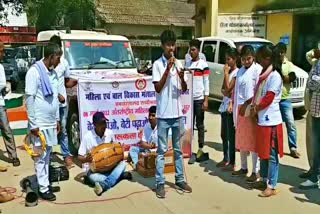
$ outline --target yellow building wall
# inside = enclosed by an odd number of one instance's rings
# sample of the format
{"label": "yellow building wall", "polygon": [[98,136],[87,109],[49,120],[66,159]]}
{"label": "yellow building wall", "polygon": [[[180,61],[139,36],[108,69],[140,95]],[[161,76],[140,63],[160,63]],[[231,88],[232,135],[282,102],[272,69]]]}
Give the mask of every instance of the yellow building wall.
{"label": "yellow building wall", "polygon": [[291,60],[292,52],[292,47],[293,27],[293,15],[291,14],[273,14],[267,16],[267,36],[266,38],[275,44],[279,42],[281,37],[285,35],[289,35],[289,43],[287,47],[287,56],[289,60]]}
{"label": "yellow building wall", "polygon": [[202,19],[201,22],[201,27],[199,27],[199,24],[196,20],[196,34],[199,34],[195,36],[211,36],[216,34],[217,26],[218,6],[218,0],[196,0],[196,7],[197,15],[201,8],[205,8],[206,12],[206,19]]}

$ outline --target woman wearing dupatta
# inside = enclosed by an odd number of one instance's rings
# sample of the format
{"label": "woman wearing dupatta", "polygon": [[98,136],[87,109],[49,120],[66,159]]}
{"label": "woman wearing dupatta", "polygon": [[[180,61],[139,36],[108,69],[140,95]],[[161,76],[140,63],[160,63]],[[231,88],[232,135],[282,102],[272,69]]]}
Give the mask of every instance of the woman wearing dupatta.
{"label": "woman wearing dupatta", "polygon": [[241,50],[241,61],[243,65],[237,73],[235,87],[234,86],[233,109],[233,115],[234,123],[236,131],[236,149],[240,150],[241,165],[241,169],[233,172],[231,176],[246,176],[248,172],[247,156],[251,153],[252,159],[252,175],[245,180],[249,183],[257,181],[260,166],[258,156],[256,152],[256,130],[256,124],[250,116],[250,106],[254,94],[254,90],[259,78],[262,68],[259,64],[255,63],[254,59],[255,57],[255,53],[253,47],[249,45],[244,45]]}
{"label": "woman wearing dupatta", "polygon": [[260,159],[260,172],[261,180],[253,184],[253,188],[263,189],[263,192],[258,196],[263,197],[269,197],[277,194],[276,188],[279,170],[279,156],[283,157],[283,140],[282,119],[279,104],[281,97],[282,82],[281,73],[281,67],[280,54],[277,48],[274,48],[270,46],[263,46],[258,50],[257,55],[258,60],[263,68],[262,73],[259,78],[259,81],[256,88],[251,109],[251,116],[257,120],[256,137],[256,150]]}

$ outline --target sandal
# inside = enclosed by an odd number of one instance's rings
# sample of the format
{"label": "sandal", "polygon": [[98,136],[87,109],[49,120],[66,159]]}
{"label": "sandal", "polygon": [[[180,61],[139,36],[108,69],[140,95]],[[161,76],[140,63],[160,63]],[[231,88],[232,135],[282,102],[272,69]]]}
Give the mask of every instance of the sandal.
{"label": "sandal", "polygon": [[279,190],[269,188],[268,186],[264,191],[259,194],[259,197],[264,197],[262,198],[270,197],[276,195],[277,195],[278,191]]}

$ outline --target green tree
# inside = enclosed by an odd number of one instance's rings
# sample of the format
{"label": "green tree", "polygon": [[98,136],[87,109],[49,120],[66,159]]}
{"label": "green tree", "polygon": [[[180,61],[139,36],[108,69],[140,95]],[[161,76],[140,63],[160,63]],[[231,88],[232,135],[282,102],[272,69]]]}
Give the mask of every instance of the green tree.
{"label": "green tree", "polygon": [[51,29],[55,26],[68,27],[72,29],[82,29],[93,28],[95,24],[95,15],[94,4],[93,0],[40,0],[36,1],[32,0],[28,0],[26,7],[29,20],[32,24],[36,26],[37,30],[40,31]]}
{"label": "green tree", "polygon": [[23,11],[24,3],[25,5],[25,0],[0,0],[0,25],[5,24],[7,20],[7,17],[8,13],[5,9],[6,6],[10,6],[13,10],[12,10],[14,14],[19,14]]}

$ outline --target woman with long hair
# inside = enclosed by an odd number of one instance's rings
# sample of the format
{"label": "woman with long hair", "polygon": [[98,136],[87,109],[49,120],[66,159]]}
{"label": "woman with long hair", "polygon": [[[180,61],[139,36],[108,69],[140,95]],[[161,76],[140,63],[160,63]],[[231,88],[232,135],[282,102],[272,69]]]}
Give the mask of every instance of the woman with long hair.
{"label": "woman with long hair", "polygon": [[282,75],[281,71],[282,63],[280,59],[280,52],[278,48],[266,45],[260,48],[257,53],[257,60],[263,68],[255,92],[251,107],[251,117],[257,121],[256,136],[256,150],[260,159],[260,180],[252,185],[255,188],[264,190],[258,195],[261,197],[269,197],[277,194],[276,188],[279,170],[279,156],[283,157],[283,139],[282,120],[279,103],[281,99],[282,83]]}
{"label": "woman with long hair", "polygon": [[233,114],[234,122],[236,130],[236,149],[240,150],[241,164],[241,169],[232,173],[233,176],[246,176],[248,172],[247,156],[251,153],[252,159],[252,167],[253,167],[251,176],[246,179],[247,182],[250,183],[257,181],[259,174],[259,161],[258,157],[256,153],[256,142],[255,131],[256,125],[250,117],[250,106],[254,93],[254,89],[258,81],[262,68],[260,65],[255,62],[255,52],[252,46],[248,45],[242,46],[240,57],[241,55],[241,60],[242,66],[237,73],[235,86],[234,91],[234,97]]}

